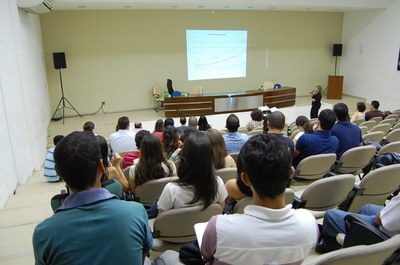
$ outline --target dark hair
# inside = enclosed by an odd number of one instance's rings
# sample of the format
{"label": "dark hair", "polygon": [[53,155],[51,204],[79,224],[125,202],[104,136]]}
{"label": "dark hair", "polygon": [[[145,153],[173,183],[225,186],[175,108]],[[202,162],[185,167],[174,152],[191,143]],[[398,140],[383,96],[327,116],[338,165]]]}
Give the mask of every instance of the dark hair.
{"label": "dark hair", "polygon": [[141,130],[137,132],[135,136],[135,142],[138,149],[140,149],[141,145],[141,140],[142,142],[143,137],[150,134],[150,132],[146,130]]}
{"label": "dark hair", "polygon": [[239,118],[234,114],[230,114],[227,118],[226,123],[226,127],[229,132],[237,132],[238,128],[240,127]]}
{"label": "dark hair", "polygon": [[118,123],[116,129],[117,131],[121,129],[122,130],[128,129],[128,128],[130,124],[129,118],[125,116],[118,118]]}
{"label": "dark hair", "polygon": [[214,173],[213,160],[213,152],[211,143],[207,135],[203,132],[194,132],[189,135],[186,140],[180,153],[180,162],[178,168],[178,174],[179,178],[177,184],[194,190],[194,198],[188,203],[191,204],[201,201],[204,209],[214,202],[218,192],[218,183]]}
{"label": "dark hair", "polygon": [[90,131],[92,132],[95,128],[95,124],[93,122],[89,121],[88,121],[84,123],[83,128],[84,131]]}
{"label": "dark hair", "polygon": [[364,112],[366,110],[366,106],[364,102],[358,102],[357,105],[357,111],[362,112]]}
{"label": "dark hair", "polygon": [[171,118],[166,118],[164,121],[164,128],[167,128],[169,126],[174,126],[174,120]]}
{"label": "dark hair", "polygon": [[304,131],[304,133],[311,134],[309,133],[313,133],[313,129],[311,124],[306,116],[301,115],[297,117],[295,123],[297,127],[302,127]]}
{"label": "dark hair", "polygon": [[213,148],[213,160],[214,166],[216,169],[220,169],[225,167],[225,158],[228,154],[225,143],[224,139],[220,131],[216,129],[207,129],[206,133],[210,140]]}
{"label": "dark hair", "polygon": [[210,128],[210,124],[209,126],[207,119],[204,115],[202,115],[199,117],[198,124],[198,130],[203,131],[205,131]]}
{"label": "dark hair", "polygon": [[344,121],[349,120],[349,116],[348,109],[347,105],[343,103],[337,103],[336,105],[335,103],[333,110],[336,115],[337,119],[340,121]]}
{"label": "dark hair", "polygon": [[155,126],[154,131],[157,132],[163,132],[164,130],[164,121],[162,119],[158,119],[155,124]]}
{"label": "dark hair", "polygon": [[371,104],[375,109],[379,109],[380,104],[379,101],[373,100],[372,102],[371,100]]}
{"label": "dark hair", "polygon": [[57,145],[57,144],[60,140],[64,138],[64,135],[56,135],[53,139],[53,144],[56,145]]}
{"label": "dark hair", "polygon": [[62,139],[57,145],[54,152],[54,158],[57,172],[70,188],[78,190],[78,191],[87,189],[94,186],[96,180],[98,168],[101,157],[100,147],[93,134],[85,132],[73,132]]}
{"label": "dark hair", "polygon": [[[103,136],[99,135],[96,135],[95,137],[100,147],[101,152],[101,156],[104,167],[106,169],[107,169],[109,163],[108,158],[108,145],[106,140]],[[101,178],[101,182],[103,182],[108,179],[108,171],[106,170],[103,173]]]}
{"label": "dark hair", "polygon": [[285,126],[285,117],[283,113],[279,111],[274,111],[269,115],[269,119],[268,119],[270,127],[276,129],[283,130]]}
{"label": "dark hair", "polygon": [[333,110],[328,109],[324,109],[319,113],[318,120],[319,120],[321,129],[326,130],[331,130],[336,121],[336,115],[333,111]]}
{"label": "dark hair", "polygon": [[138,129],[142,128],[142,123],[140,122],[135,122],[134,124],[134,128]]}
{"label": "dark hair", "polygon": [[165,158],[159,138],[153,134],[149,134],[144,136],[141,143],[140,158],[134,170],[135,176],[135,181],[138,186],[150,180],[166,177],[164,170],[162,166],[163,162],[168,168],[169,172],[168,176],[172,176],[173,170],[169,162]]}
{"label": "dark hair", "polygon": [[185,141],[185,140],[191,133],[199,131],[197,129],[191,126],[187,126],[184,130],[182,134],[180,135],[180,139],[182,143]]}
{"label": "dark hair", "polygon": [[263,120],[263,114],[261,110],[257,108],[258,109],[254,109],[251,113],[250,115],[252,119],[252,120],[256,121],[260,121],[259,122]]}
{"label": "dark hair", "polygon": [[187,120],[186,121],[186,117],[180,117],[180,123],[183,124],[181,125],[186,124]]}
{"label": "dark hair", "polygon": [[175,150],[179,148],[179,135],[177,129],[173,126],[167,126],[164,131],[163,133],[162,140],[163,149],[168,159],[169,159],[172,154],[173,154]]}
{"label": "dark hair", "polygon": [[287,147],[287,145],[276,136],[272,134],[259,134],[253,136],[245,143],[238,156],[237,165],[238,179],[242,172],[246,172],[254,189],[261,198],[274,198],[284,192],[290,180],[291,162],[291,154]]}

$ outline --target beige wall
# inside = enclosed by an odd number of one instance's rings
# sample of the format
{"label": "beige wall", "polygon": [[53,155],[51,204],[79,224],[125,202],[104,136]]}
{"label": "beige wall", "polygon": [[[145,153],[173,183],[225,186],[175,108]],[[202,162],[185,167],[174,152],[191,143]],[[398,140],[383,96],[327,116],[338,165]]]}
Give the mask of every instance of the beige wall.
{"label": "beige wall", "polygon": [[[47,68],[49,91],[53,111],[60,97],[60,85],[57,72],[53,67],[52,52],[62,51],[66,52],[67,68],[62,71],[65,95],[81,113],[93,113],[106,100],[106,111],[119,111],[154,107],[150,86],[157,83],[165,85],[167,77],[174,81],[174,89],[191,92],[193,85],[202,85],[206,92],[220,92],[256,89],[266,80],[274,80],[284,85],[298,87],[298,94],[306,95],[316,84],[326,85],[327,76],[334,73],[334,59],[331,54],[332,44],[341,42],[343,13],[315,12],[238,11],[159,11],[145,10],[141,11],[67,11],[51,12],[41,16],[42,35]],[[186,29],[248,29],[248,54],[247,77],[241,78],[195,81],[187,81],[186,43],[185,36]],[[268,67],[266,63],[268,57]]]}

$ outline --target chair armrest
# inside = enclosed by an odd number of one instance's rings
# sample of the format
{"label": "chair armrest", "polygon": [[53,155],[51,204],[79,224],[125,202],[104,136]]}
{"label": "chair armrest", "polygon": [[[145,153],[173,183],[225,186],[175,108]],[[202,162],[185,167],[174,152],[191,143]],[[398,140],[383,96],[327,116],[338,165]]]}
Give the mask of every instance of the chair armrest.
{"label": "chair armrest", "polygon": [[294,200],[292,204],[292,207],[295,209],[304,208],[306,204],[306,201],[301,200],[301,199],[296,196],[295,196]]}
{"label": "chair armrest", "polygon": [[357,194],[361,193],[364,188],[361,187],[357,185],[354,185],[352,189],[347,196],[345,200],[338,205],[338,209],[345,211],[347,211],[349,208],[354,198]]}

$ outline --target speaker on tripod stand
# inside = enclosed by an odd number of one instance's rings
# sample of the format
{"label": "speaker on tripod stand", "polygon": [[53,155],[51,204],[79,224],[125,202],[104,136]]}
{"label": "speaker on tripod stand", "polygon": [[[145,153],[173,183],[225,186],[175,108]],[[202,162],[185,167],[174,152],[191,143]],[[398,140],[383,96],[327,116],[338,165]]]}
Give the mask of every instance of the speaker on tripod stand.
{"label": "speaker on tripod stand", "polygon": [[59,76],[61,91],[61,95],[62,95],[60,99],[56,109],[52,117],[52,120],[59,120],[59,118],[55,118],[56,113],[60,110],[61,110],[63,123],[64,125],[65,112],[65,108],[73,110],[82,118],[82,116],[68,100],[64,95],[64,92],[62,78],[61,69],[63,69],[67,68],[66,63],[65,53],[63,52],[56,52],[54,53],[53,54],[53,58],[54,68],[59,71]]}

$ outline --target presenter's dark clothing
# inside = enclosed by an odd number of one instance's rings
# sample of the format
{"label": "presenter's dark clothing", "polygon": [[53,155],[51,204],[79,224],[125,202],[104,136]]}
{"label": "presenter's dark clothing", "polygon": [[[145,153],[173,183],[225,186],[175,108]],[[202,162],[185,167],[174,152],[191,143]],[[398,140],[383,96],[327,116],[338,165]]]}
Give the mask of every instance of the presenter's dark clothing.
{"label": "presenter's dark clothing", "polygon": [[312,105],[310,113],[310,118],[318,118],[318,113],[321,106],[321,97],[322,97],[321,93],[316,93],[318,94],[313,94],[311,98],[315,100],[316,101],[312,101]]}

